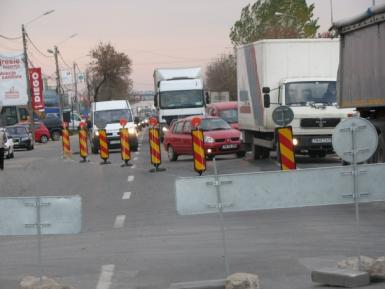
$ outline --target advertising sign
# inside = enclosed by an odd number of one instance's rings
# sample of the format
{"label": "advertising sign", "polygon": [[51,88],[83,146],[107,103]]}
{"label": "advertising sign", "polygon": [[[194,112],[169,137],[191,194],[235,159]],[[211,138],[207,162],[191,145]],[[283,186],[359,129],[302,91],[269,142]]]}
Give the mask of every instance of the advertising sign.
{"label": "advertising sign", "polygon": [[33,109],[36,110],[42,110],[45,108],[43,96],[43,84],[41,72],[41,68],[32,68],[30,69],[29,70],[29,78],[31,91],[32,105]]}
{"label": "advertising sign", "polygon": [[0,52],[0,102],[4,106],[27,105],[28,101],[27,88],[27,83],[24,63],[23,60],[23,52],[10,52],[4,53]]}

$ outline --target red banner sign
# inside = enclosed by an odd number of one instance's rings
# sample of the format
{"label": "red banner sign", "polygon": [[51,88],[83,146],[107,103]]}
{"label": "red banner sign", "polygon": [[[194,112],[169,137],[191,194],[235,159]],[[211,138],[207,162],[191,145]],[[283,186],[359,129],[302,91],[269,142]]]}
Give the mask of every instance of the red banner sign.
{"label": "red banner sign", "polygon": [[43,93],[43,84],[41,72],[41,68],[33,68],[29,69],[29,76],[31,92],[32,104],[33,109],[36,110],[43,110],[45,106],[44,104]]}

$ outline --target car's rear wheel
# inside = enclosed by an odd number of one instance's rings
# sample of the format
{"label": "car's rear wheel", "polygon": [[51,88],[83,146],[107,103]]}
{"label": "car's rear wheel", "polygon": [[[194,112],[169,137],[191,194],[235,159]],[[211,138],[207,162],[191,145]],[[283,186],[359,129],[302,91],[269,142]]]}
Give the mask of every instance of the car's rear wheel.
{"label": "car's rear wheel", "polygon": [[51,133],[51,137],[53,141],[59,141],[61,136],[61,132],[59,131],[52,131]]}
{"label": "car's rear wheel", "polygon": [[170,144],[167,149],[168,155],[168,159],[171,161],[176,161],[178,157],[178,156],[175,152],[172,146]]}
{"label": "car's rear wheel", "polygon": [[46,135],[42,135],[40,139],[40,142],[43,143],[47,143],[48,141],[48,136]]}

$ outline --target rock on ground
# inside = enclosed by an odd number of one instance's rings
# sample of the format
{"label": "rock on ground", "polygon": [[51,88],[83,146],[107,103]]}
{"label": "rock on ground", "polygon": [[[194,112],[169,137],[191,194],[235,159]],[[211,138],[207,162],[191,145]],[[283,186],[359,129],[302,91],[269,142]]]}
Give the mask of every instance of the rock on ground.
{"label": "rock on ground", "polygon": [[377,258],[369,269],[368,272],[372,278],[376,278],[385,279],[385,257],[381,257]]}
{"label": "rock on ground", "polygon": [[[346,269],[356,271],[358,271],[359,268],[358,263],[358,257],[350,257],[346,259],[339,262],[338,262],[337,266],[342,269]],[[361,271],[368,272],[375,261],[374,259],[366,256],[361,256]]]}
{"label": "rock on ground", "polygon": [[42,279],[42,284],[40,284],[40,280],[38,277],[30,276],[26,276],[21,280],[19,289],[74,289],[73,287],[61,285],[54,280],[46,277],[44,276]]}
{"label": "rock on ground", "polygon": [[259,281],[259,277],[257,275],[245,273],[236,273],[226,278],[225,283],[225,289],[260,289]]}

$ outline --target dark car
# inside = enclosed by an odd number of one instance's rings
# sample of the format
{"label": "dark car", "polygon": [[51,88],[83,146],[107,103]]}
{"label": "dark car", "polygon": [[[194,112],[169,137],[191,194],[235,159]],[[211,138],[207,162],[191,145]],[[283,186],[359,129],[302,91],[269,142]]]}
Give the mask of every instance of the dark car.
{"label": "dark car", "polygon": [[11,126],[6,128],[8,134],[12,139],[14,144],[14,148],[24,148],[28,150],[32,150],[34,148],[34,144],[32,139],[32,135],[27,128],[23,125],[14,125],[16,126]]}
{"label": "dark car", "polygon": [[55,141],[56,141],[60,140],[62,128],[62,124],[61,119],[55,116],[51,115],[49,116],[48,116],[44,119],[42,121],[49,131],[51,139]]}

